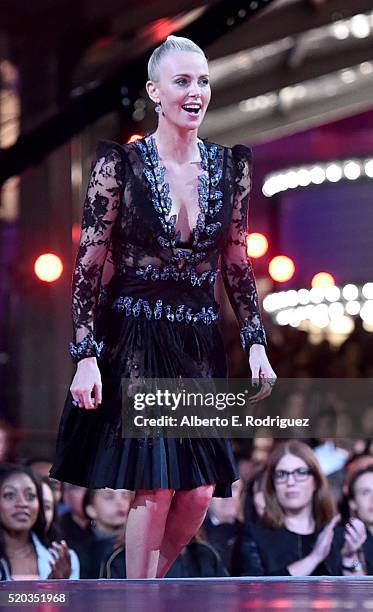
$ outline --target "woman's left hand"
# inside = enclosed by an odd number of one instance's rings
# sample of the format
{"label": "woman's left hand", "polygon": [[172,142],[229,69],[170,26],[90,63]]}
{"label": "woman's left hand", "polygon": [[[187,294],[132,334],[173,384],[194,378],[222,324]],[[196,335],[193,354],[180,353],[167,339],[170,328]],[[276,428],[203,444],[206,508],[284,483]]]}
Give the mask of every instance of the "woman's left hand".
{"label": "woman's left hand", "polygon": [[70,577],[72,569],[71,564],[71,557],[66,543],[63,539],[60,543],[54,542],[53,541],[51,547],[47,548],[53,558],[53,562],[50,561],[51,571],[47,579],[67,579]]}
{"label": "woman's left hand", "polygon": [[260,390],[254,395],[250,397],[250,402],[255,403],[269,396],[276,381],[277,377],[269,362],[264,345],[254,344],[250,347],[249,358],[249,363],[252,375],[252,378],[255,384],[259,384],[259,380],[262,379],[262,384]]}
{"label": "woman's left hand", "polygon": [[344,544],[342,548],[341,553],[342,557],[349,557],[354,555],[360,550],[366,539],[367,535],[365,524],[358,518],[354,516],[345,526],[345,534]]}

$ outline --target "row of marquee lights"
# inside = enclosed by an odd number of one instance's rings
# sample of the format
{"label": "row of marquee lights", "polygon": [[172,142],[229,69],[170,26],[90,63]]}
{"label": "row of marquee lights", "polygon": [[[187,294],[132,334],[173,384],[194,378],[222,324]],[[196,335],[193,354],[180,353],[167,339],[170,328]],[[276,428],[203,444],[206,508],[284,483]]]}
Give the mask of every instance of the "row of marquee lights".
{"label": "row of marquee lights", "polygon": [[326,182],[332,183],[336,183],[342,180],[354,181],[360,178],[373,178],[373,158],[366,159],[350,159],[342,161],[341,160],[324,163],[319,163],[304,165],[269,174],[265,179],[262,189],[263,194],[267,197],[271,197],[281,192],[301,187],[303,188],[315,185],[320,185]]}
{"label": "row of marquee lights", "polygon": [[327,286],[315,286],[310,289],[303,288],[277,292],[267,294],[263,301],[263,309],[270,314],[279,325],[289,325],[297,327],[306,321],[318,329],[328,328],[335,333],[350,334],[354,327],[354,317],[358,315],[362,318],[364,328],[369,331],[373,331],[373,282],[368,282],[363,285],[347,284],[342,287],[331,284]]}

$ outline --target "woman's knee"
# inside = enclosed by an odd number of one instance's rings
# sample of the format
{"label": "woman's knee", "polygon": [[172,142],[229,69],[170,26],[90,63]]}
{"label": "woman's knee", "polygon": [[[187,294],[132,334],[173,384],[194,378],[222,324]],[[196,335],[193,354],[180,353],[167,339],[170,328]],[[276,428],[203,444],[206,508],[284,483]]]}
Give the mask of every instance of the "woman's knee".
{"label": "woman's knee", "polygon": [[192,514],[200,514],[207,511],[209,505],[215,488],[215,484],[211,485],[203,485],[187,491],[175,491],[175,505],[182,506],[185,511]]}
{"label": "woman's knee", "polygon": [[141,490],[136,491],[136,495],[132,507],[143,506],[147,506],[160,512],[164,511],[166,512],[169,510],[174,492],[175,490],[171,489],[157,488],[159,489]]}

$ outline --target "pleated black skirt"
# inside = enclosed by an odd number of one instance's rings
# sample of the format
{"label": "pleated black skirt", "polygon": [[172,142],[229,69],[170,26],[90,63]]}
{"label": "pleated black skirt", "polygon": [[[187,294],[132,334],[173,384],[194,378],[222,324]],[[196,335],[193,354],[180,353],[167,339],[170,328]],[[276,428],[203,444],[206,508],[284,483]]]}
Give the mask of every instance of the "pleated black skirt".
{"label": "pleated black skirt", "polygon": [[144,281],[128,271],[125,277],[115,277],[110,285],[105,305],[101,307],[97,322],[98,337],[103,339],[104,347],[98,362],[102,379],[102,404],[95,411],[75,407],[70,390],[67,395],[58,430],[55,458],[49,475],[58,480],[90,488],[120,488],[132,490],[164,488],[179,490],[189,490],[202,485],[216,483],[214,497],[231,497],[231,484],[239,478],[230,440],[225,438],[182,438],[160,437],[128,438],[122,436],[122,377],[131,378],[135,382],[137,377],[152,378],[225,378],[227,374],[225,352],[219,329],[214,321],[208,324],[199,319],[196,323],[162,317],[158,319],[146,315],[146,309],[136,313],[116,307],[126,297],[132,298],[132,305],[140,298],[146,300],[152,310],[160,297],[175,310],[182,304],[197,313],[203,308],[216,307],[211,288],[204,289],[175,281]]}

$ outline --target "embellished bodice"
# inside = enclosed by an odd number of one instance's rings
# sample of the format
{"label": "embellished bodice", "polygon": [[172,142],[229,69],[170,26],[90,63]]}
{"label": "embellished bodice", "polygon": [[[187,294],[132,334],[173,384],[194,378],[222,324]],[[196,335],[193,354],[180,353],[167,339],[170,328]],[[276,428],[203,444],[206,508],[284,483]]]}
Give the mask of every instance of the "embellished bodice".
{"label": "embellished bodice", "polygon": [[[197,288],[208,288],[211,293],[217,276],[221,272],[227,292],[240,326],[242,345],[247,348],[254,343],[266,344],[265,333],[261,321],[254,276],[246,248],[248,202],[251,185],[251,149],[238,144],[231,149],[203,140],[198,141],[201,160],[201,172],[198,177],[198,216],[189,241],[182,244],[180,230],[176,229],[177,217],[172,211],[170,187],[166,180],[166,167],[161,165],[154,137],[147,137],[124,146],[110,141],[99,141],[84,204],[81,238],[74,271],[72,288],[74,337],[70,349],[75,362],[87,356],[100,355],[100,345],[96,342],[95,325],[98,305],[106,300],[106,290],[114,277],[136,276],[147,283],[156,283],[160,294],[153,305],[141,298],[135,301],[131,295],[118,296],[115,303],[123,306],[124,316],[166,317],[174,323],[185,321],[183,317],[176,318],[169,305],[162,302],[162,281],[179,281],[192,292]],[[190,315],[188,321],[194,324],[211,324],[217,316],[200,316],[205,304],[201,304],[201,310]],[[176,309],[181,314],[184,304],[178,304]]]}

